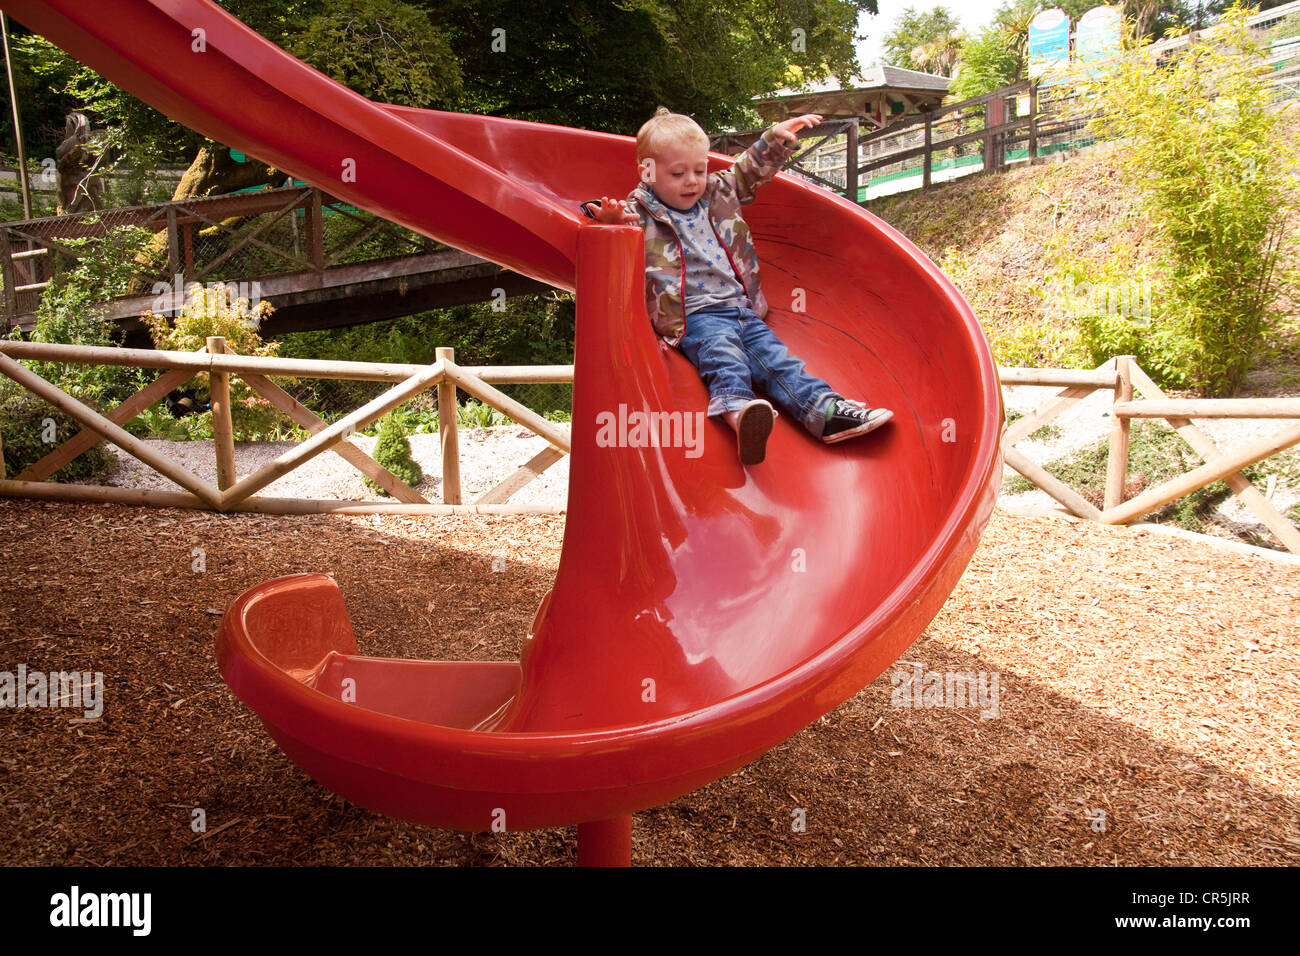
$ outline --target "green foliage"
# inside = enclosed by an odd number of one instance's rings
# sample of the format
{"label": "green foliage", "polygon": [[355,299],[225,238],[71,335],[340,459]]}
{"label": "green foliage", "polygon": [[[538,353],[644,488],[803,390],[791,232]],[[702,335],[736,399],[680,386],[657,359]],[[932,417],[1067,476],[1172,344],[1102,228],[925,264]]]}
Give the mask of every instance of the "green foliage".
{"label": "green foliage", "polygon": [[[104,347],[120,345],[115,325],[103,320],[103,302],[128,291],[132,279],[131,262],[150,237],[149,231],[132,227],[117,227],[104,236],[61,240],[61,245],[75,256],[75,267],[63,262],[42,295],[31,340],[36,342]],[[117,404],[149,381],[140,370],[126,367],[33,361],[25,363],[32,371],[82,400],[91,398],[105,405]],[[21,335],[15,328],[10,337],[17,338]]]}
{"label": "green foliage", "polygon": [[[1259,357],[1281,317],[1277,302],[1282,284],[1276,269],[1284,237],[1282,226],[1293,200],[1290,176],[1296,166],[1293,145],[1278,136],[1265,67],[1246,29],[1244,10],[1233,8],[1213,42],[1194,41],[1161,67],[1140,51],[1123,58],[1102,77],[1077,79],[1084,104],[1095,112],[1090,123],[1097,136],[1124,140],[1116,155],[1122,170],[1139,191],[1139,202],[1162,246],[1149,331],[1129,349],[1145,356],[1162,378],[1213,395],[1233,394]],[[1098,326],[1085,333],[1095,341],[1111,344],[1119,329]]]}
{"label": "green foliage", "polygon": [[[573,295],[557,293],[547,297],[525,296],[505,301],[503,311],[496,311],[491,304],[476,304],[436,310],[380,322],[344,328],[285,334],[279,354],[289,357],[425,364],[433,363],[437,346],[454,347],[456,361],[463,365],[503,365],[572,364],[573,356],[575,309]],[[319,379],[305,382],[292,390],[296,397],[323,416],[358,406],[365,397],[353,383]],[[569,405],[569,386],[503,386],[505,392],[544,414]]]}
{"label": "green foliage", "polygon": [[919,12],[912,6],[907,7],[899,16],[892,30],[883,38],[884,62],[889,65],[916,70],[925,70],[932,64],[919,62],[916,56],[917,52],[937,43],[962,36],[962,28],[955,14],[940,4],[930,11]]}
{"label": "green foliage", "polygon": [[24,129],[35,134],[30,149],[32,155],[53,158],[64,133],[64,115],[75,110],[87,113],[101,135],[91,149],[102,157],[99,172],[114,168],[128,172],[128,178],[107,184],[113,192],[105,198],[113,204],[130,204],[160,197],[147,188],[146,175],[166,163],[186,162],[203,139],[200,135],[174,122],[106,80],[39,35],[17,35],[13,41],[15,64],[25,81],[36,87],[35,116],[24,115]]}
{"label": "green foliage", "polygon": [[[51,452],[60,444],[80,432],[83,426],[64,412],[49,405],[7,377],[0,377],[0,440],[3,444],[4,463],[7,477],[13,478]],[[92,483],[104,478],[113,460],[101,442],[80,455],[53,475],[54,479]],[[82,400],[97,411],[103,411],[93,400]]]}
{"label": "green foliage", "polygon": [[956,102],[989,93],[1008,85],[1016,80],[1023,64],[1010,47],[1005,32],[994,25],[963,42],[960,52],[960,64],[950,88],[950,96]]}
{"label": "green foliage", "polygon": [[[439,25],[448,31],[466,78],[466,93],[457,110],[626,133],[635,131],[661,104],[691,115],[706,129],[757,124],[750,99],[786,86],[794,72],[806,83],[857,71],[854,43],[858,13],[877,9],[875,0],[586,0],[539,0],[525,5],[513,0],[452,0],[439,6]],[[503,30],[504,49],[493,49],[494,30]]]}
{"label": "green foliage", "polygon": [[[540,0],[525,5],[512,0],[276,0],[223,0],[223,6],[264,36],[370,99],[629,133],[636,129],[662,104],[692,115],[707,129],[758,124],[751,99],[797,81],[810,82],[856,73],[855,36],[859,13],[876,11],[876,0]],[[121,184],[141,202],[158,164],[191,161],[203,140],[84,67],[47,42],[14,27],[25,123],[35,155],[53,156],[68,110],[87,110],[96,128],[104,129],[107,160],[137,175]]]}
{"label": "green foliage", "polygon": [[[192,352],[204,346],[208,336],[225,336],[227,350],[243,355],[273,357],[278,354],[279,343],[264,343],[256,330],[261,322],[273,310],[268,302],[250,303],[247,299],[234,297],[227,286],[206,288],[195,282],[187,291],[186,304],[172,322],[149,311],[142,317],[158,349]],[[231,376],[230,381],[230,401],[232,426],[236,440],[255,440],[281,437],[280,413],[264,398],[240,378]],[[201,401],[210,402],[210,381],[207,373],[200,373],[194,380],[195,392]],[[210,423],[211,411],[198,415]]]}
{"label": "green foliage", "polygon": [[[381,419],[379,425],[379,436],[372,457],[401,480],[412,487],[416,486],[423,478],[423,474],[417,463],[412,460],[410,445],[405,428],[398,417],[390,413]],[[387,495],[379,486],[369,479],[365,482],[371,489]]]}
{"label": "green foliage", "polygon": [[460,66],[445,34],[432,23],[430,11],[399,0],[337,0],[316,10],[288,40],[287,48],[301,59],[349,87],[377,101],[422,108],[445,107],[463,91]]}
{"label": "green foliage", "polygon": [[511,419],[503,413],[493,407],[476,400],[470,400],[458,406],[457,413],[457,422],[459,427],[474,428],[487,428],[510,424]]}

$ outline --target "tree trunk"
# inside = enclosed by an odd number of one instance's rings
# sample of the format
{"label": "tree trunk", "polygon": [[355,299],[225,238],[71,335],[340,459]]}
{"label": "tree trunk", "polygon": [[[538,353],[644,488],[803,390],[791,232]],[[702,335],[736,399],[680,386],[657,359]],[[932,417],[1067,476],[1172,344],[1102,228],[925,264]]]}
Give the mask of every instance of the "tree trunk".
{"label": "tree trunk", "polygon": [[[252,187],[271,184],[280,185],[288,178],[286,174],[257,160],[250,159],[242,163],[236,162],[224,146],[208,141],[200,149],[178,184],[172,196],[173,201],[220,195]],[[136,271],[142,274],[134,281],[132,291],[137,295],[151,290],[152,282],[147,276],[165,277],[165,281],[172,281],[167,268],[168,233],[164,230],[156,234],[136,260]]]}

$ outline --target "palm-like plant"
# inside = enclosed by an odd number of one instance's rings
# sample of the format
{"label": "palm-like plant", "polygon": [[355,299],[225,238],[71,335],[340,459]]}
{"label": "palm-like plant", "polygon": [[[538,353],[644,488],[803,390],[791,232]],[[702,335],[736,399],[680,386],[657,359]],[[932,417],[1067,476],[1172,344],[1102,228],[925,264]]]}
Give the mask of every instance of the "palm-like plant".
{"label": "palm-like plant", "polygon": [[958,62],[965,35],[959,31],[947,31],[937,36],[929,42],[919,45],[911,51],[910,57],[917,67],[923,71],[948,77],[951,75]]}

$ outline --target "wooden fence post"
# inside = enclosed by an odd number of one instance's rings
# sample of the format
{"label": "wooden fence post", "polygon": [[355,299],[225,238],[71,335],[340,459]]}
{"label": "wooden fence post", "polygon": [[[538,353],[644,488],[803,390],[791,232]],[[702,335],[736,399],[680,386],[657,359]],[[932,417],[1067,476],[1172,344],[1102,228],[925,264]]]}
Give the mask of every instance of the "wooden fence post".
{"label": "wooden fence post", "polygon": [[[180,258],[177,213],[175,206],[169,206],[166,211],[169,282],[180,272]],[[173,290],[175,296],[173,302],[183,301],[184,290]]]}
{"label": "wooden fence post", "polygon": [[[458,455],[456,385],[451,379],[444,379],[438,386],[438,410],[443,476],[443,503],[451,505],[462,504]],[[449,365],[454,363],[454,347],[436,347],[435,358]]]}
{"label": "wooden fence post", "polygon": [[1030,120],[1028,132],[1028,164],[1032,165],[1037,161],[1038,115],[1038,88],[1036,83],[1029,87],[1029,115]]}
{"label": "wooden fence post", "polygon": [[[233,429],[230,411],[229,373],[212,370],[209,374],[210,380],[210,399],[217,470],[217,487],[223,492],[235,483],[237,476],[234,459],[233,442]],[[225,352],[225,338],[221,336],[210,336],[205,340],[208,354],[220,354]]]}
{"label": "wooden fence post", "polygon": [[931,183],[932,149],[932,112],[927,109],[924,124],[924,149],[922,171],[922,189],[930,187]]}
{"label": "wooden fence post", "polygon": [[849,122],[846,140],[846,196],[852,203],[858,203],[858,167],[859,163],[858,150],[858,120],[855,116]]}
{"label": "wooden fence post", "polygon": [[14,266],[12,258],[12,247],[10,234],[8,228],[0,228],[0,272],[2,272],[4,288],[4,303],[6,318],[6,326],[11,325],[17,316],[16,283]]}
{"label": "wooden fence post", "polygon": [[318,188],[313,188],[311,193],[310,202],[306,208],[306,220],[305,227],[308,258],[314,268],[318,273],[324,271],[323,211],[322,207],[321,192]]}
{"label": "wooden fence post", "polygon": [[1006,122],[1006,101],[1004,97],[997,96],[989,100],[986,107],[985,134],[983,142],[983,149],[984,172],[990,172],[996,170],[1002,165],[1001,147],[1002,133],[989,133],[988,130],[1003,126]]}
{"label": "wooden fence post", "polygon": [[1123,500],[1129,457],[1130,433],[1131,420],[1129,416],[1116,414],[1115,406],[1119,403],[1132,401],[1133,387],[1131,365],[1135,356],[1123,355],[1116,358],[1117,383],[1113,392],[1112,421],[1104,502],[1104,509],[1113,508]]}

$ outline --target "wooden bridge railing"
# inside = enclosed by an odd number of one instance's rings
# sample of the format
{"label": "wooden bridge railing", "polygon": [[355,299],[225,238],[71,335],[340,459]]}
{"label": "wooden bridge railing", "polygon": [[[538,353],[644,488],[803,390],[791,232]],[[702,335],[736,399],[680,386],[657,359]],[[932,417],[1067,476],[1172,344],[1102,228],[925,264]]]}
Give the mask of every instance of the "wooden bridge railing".
{"label": "wooden bridge railing", "polygon": [[[197,353],[0,341],[0,372],[78,421],[84,429],[12,479],[5,477],[0,447],[0,494],[77,501],[100,501],[276,514],[343,513],[560,513],[563,506],[508,504],[508,498],[571,450],[567,431],[501,392],[493,384],[572,383],[573,366],[518,366],[472,367],[456,365],[452,349],[438,349],[434,365],[412,365],[256,357],[229,353],[221,337],[213,337]],[[428,388],[439,388],[438,409],[443,471],[443,504],[433,504],[346,439]],[[548,441],[549,446],[471,504],[461,502],[455,395],[458,388],[495,408]],[[203,371],[210,374],[217,484],[207,482],[152,449],[121,426]],[[228,386],[230,374],[237,374],[253,389],[312,436],[243,479],[236,476]],[[104,416],[21,365],[19,359],[168,369],[163,375]],[[256,492],[324,451],[334,451],[395,498],[397,502],[260,497]],[[45,480],[80,454],[103,440],[112,442],[185,490],[181,492],[54,483]],[[330,425],[269,380],[271,375],[394,382],[394,387]]]}
{"label": "wooden bridge railing", "polygon": [[[427,254],[438,248],[431,240],[351,207],[312,186],[301,185],[236,194],[102,210],[0,224],[0,275],[3,279],[3,313],[8,325],[33,312],[60,261],[74,262],[80,254],[66,240],[106,235],[120,226],[133,226],[165,235],[165,250],[136,259],[132,272],[140,292],[147,292],[157,280],[170,285],[226,279],[250,280],[288,273],[321,273],[335,264],[398,255]],[[183,287],[173,291],[183,299]]]}

